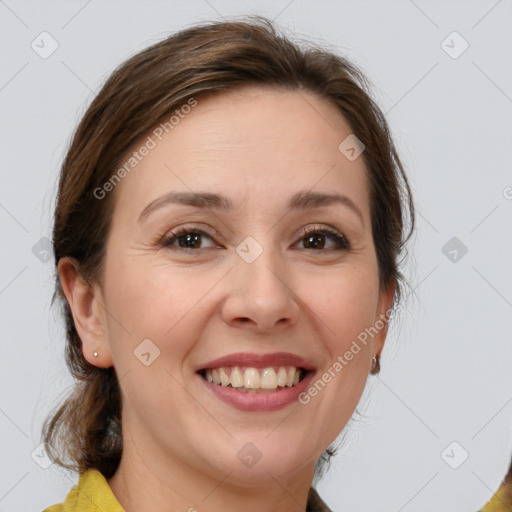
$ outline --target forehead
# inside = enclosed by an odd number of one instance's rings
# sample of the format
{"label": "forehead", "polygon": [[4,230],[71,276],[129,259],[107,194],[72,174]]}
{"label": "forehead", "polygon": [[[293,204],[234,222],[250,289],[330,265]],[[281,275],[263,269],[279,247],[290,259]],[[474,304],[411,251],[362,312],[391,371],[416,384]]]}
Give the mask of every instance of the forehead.
{"label": "forehead", "polygon": [[173,190],[192,192],[196,191],[221,192],[233,199],[235,208],[253,201],[275,203],[284,193],[283,202],[297,190],[334,191],[350,195],[363,211],[368,208],[366,173],[363,158],[350,160],[337,148],[353,131],[334,104],[310,92],[254,87],[245,88],[197,99],[197,105],[173,118],[173,123],[152,131],[128,152],[126,160],[144,145],[152,147],[137,163],[116,188],[116,209],[127,215],[136,210],[140,211],[149,202],[164,193]]}

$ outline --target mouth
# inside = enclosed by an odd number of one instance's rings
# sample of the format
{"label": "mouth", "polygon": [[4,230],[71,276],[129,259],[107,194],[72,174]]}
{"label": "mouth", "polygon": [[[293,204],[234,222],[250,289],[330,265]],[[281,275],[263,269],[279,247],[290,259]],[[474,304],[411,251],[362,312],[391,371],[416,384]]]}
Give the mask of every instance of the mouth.
{"label": "mouth", "polygon": [[270,366],[264,368],[247,366],[224,366],[212,368],[204,368],[196,372],[206,381],[219,387],[230,388],[242,393],[251,393],[256,394],[275,393],[288,388],[293,388],[303,381],[312,371],[304,368],[288,365]]}
{"label": "mouth", "polygon": [[310,386],[316,372],[315,366],[305,358],[289,352],[279,352],[263,354],[244,352],[224,356],[200,365],[195,368],[197,374],[205,389],[221,401],[236,409],[246,412],[270,412],[279,410],[296,404],[300,395]]}

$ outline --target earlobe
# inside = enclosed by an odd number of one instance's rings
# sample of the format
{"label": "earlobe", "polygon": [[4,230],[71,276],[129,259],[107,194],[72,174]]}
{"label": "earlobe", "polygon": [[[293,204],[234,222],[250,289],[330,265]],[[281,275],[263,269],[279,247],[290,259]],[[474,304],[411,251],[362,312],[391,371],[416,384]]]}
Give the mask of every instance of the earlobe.
{"label": "earlobe", "polygon": [[92,365],[105,368],[113,365],[107,334],[108,332],[100,287],[89,283],[80,276],[78,263],[72,258],[66,257],[60,259],[57,268],[63,291],[72,313],[75,327],[82,342],[82,350],[84,358]]}

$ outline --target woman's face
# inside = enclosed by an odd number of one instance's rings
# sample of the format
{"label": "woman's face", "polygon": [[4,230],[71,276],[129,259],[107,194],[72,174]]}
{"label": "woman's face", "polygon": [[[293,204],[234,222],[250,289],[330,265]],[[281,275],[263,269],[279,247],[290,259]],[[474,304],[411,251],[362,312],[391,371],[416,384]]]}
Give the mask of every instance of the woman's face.
{"label": "woman's face", "polygon": [[[93,364],[115,367],[122,391],[125,455],[129,453],[156,469],[186,468],[216,477],[230,473],[230,482],[258,484],[271,476],[281,482],[301,474],[311,478],[318,457],[343,429],[358,403],[368,377],[372,356],[383,348],[385,328],[364,343],[356,340],[389,309],[392,293],[380,294],[377,263],[372,236],[368,186],[363,158],[347,158],[338,147],[352,132],[348,124],[332,105],[310,93],[248,88],[200,100],[168,133],[150,134],[155,144],[117,187],[113,220],[107,244],[103,288],[95,295],[105,318],[103,336],[85,357]],[[296,367],[309,369],[304,385],[282,386]],[[332,377],[319,385],[315,397],[306,393],[328,371]],[[209,383],[207,368],[215,379],[222,378],[221,384]],[[322,196],[339,195],[341,200],[318,199]],[[233,389],[242,384],[254,392]],[[196,200],[205,193],[211,200]],[[134,151],[147,144],[146,137]],[[353,358],[344,357],[351,349]]]}

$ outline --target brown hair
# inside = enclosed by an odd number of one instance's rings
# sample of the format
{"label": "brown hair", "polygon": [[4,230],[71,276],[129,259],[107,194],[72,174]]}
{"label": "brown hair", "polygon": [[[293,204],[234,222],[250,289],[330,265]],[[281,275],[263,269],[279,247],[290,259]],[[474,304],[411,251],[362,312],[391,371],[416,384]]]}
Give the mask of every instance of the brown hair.
{"label": "brown hair", "polygon": [[[271,22],[258,15],[242,21],[225,21],[193,26],[177,33],[133,56],[112,73],[85,113],[77,128],[62,166],[53,229],[53,248],[56,265],[62,257],[71,257],[76,263],[81,279],[101,285],[106,241],[114,206],[113,193],[99,201],[93,193],[110,179],[130,149],[146,134],[189,100],[249,85],[269,86],[296,91],[306,90],[326,99],[343,114],[356,136],[366,145],[363,155],[368,173],[372,228],[377,257],[381,290],[397,282],[394,304],[399,299],[402,276],[398,269],[400,256],[414,226],[414,213],[410,190],[383,114],[371,98],[369,85],[363,74],[350,62],[332,52],[310,44],[299,45],[282,36]],[[47,418],[42,428],[43,439],[57,464],[81,473],[90,468],[96,468],[108,479],[115,473],[122,454],[121,397],[114,367],[99,368],[88,363],[82,355],[81,341],[75,328],[72,315],[56,272],[52,304],[58,297],[67,327],[66,363],[76,382],[72,393]],[[318,461],[317,470],[322,468],[334,452],[329,448]],[[405,233],[406,210],[409,215],[410,232]]]}

